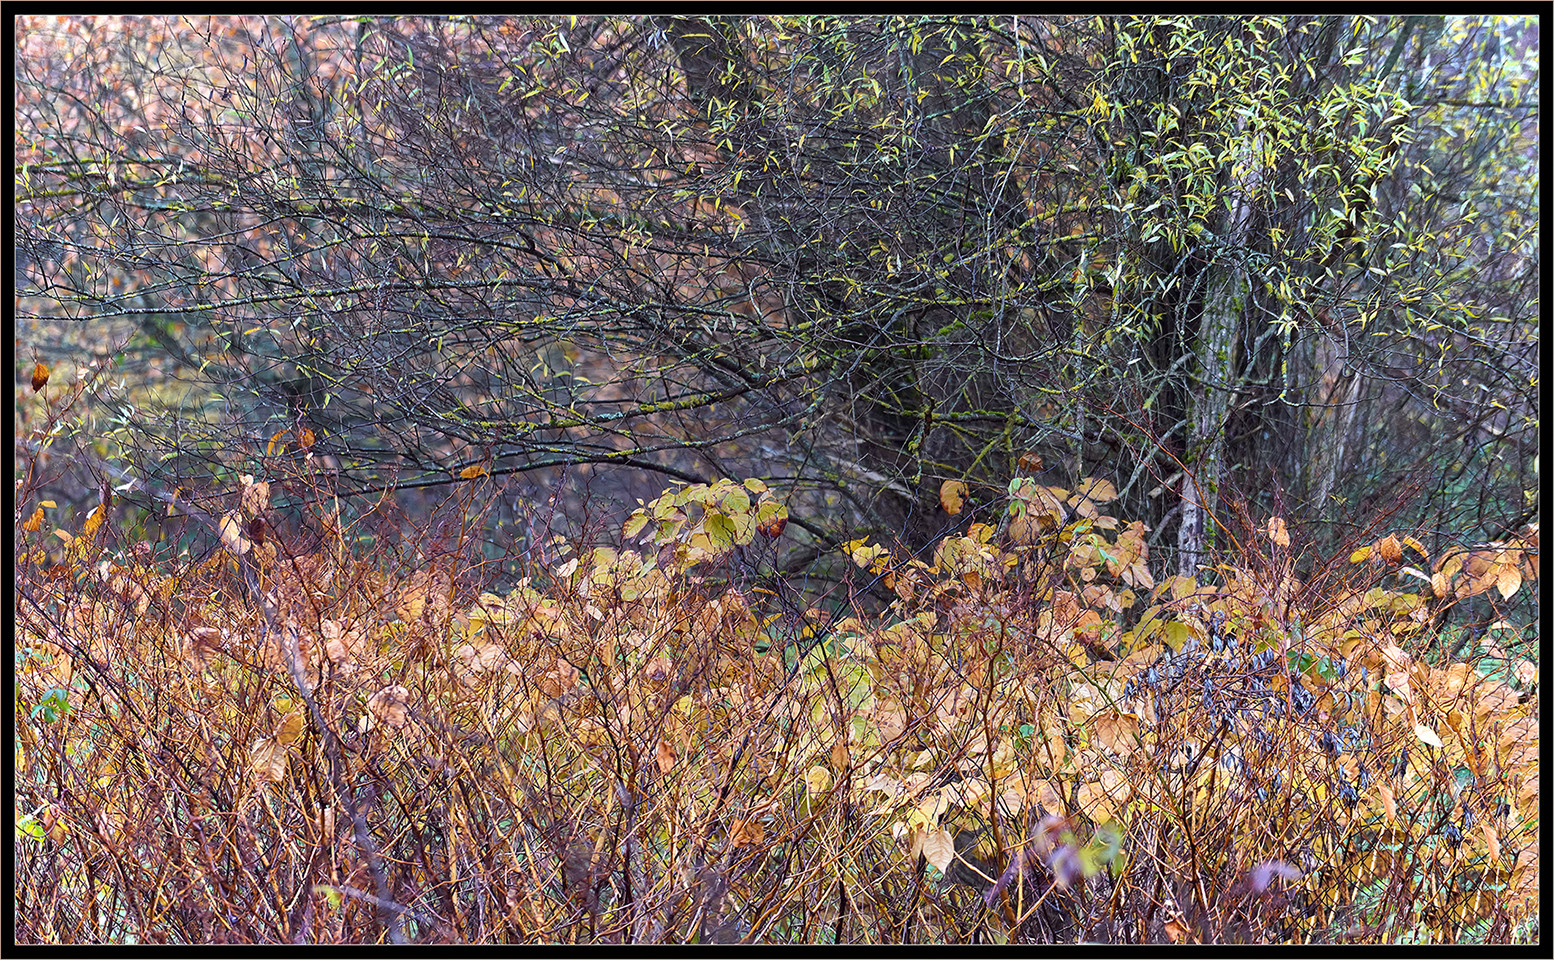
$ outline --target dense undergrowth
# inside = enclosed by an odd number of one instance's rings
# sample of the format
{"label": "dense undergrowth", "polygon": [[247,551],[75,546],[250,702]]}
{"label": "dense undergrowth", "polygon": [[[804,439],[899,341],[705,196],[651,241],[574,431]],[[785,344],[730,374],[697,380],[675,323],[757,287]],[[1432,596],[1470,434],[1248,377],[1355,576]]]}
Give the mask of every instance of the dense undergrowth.
{"label": "dense undergrowth", "polygon": [[[215,548],[201,563],[130,542],[94,512],[77,530],[56,530],[23,481],[17,506],[15,931],[19,942],[900,942],[904,941],[1325,942],[1524,941],[1537,938],[1538,701],[1521,626],[1498,622],[1457,659],[1432,655],[1451,604],[1476,593],[1508,599],[1537,576],[1537,536],[1431,557],[1409,536],[1383,535],[1306,584],[1296,580],[1285,521],[1250,522],[1238,551],[1192,580],[1151,571],[1143,527],[1106,516],[1110,485],[1090,478],[1067,490],[1016,477],[989,523],[970,523],[922,557],[863,541],[847,545],[856,575],[828,597],[802,597],[768,575],[787,512],[759,480],[676,487],[634,514],[612,546],[560,544],[505,596],[485,592],[457,546],[409,568],[357,551],[319,477],[303,465],[277,478],[329,536],[302,553],[272,528],[271,484],[246,479],[208,519]],[[491,478],[473,475],[460,485],[473,511]],[[958,514],[965,487],[947,483],[941,509]]]}

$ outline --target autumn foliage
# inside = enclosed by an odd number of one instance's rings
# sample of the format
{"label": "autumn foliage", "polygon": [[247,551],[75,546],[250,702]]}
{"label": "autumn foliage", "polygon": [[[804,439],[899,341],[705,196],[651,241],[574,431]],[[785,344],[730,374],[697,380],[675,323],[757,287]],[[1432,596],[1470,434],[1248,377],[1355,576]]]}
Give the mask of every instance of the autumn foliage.
{"label": "autumn foliage", "polygon": [[[1018,476],[1002,491],[945,483],[939,508],[969,521],[922,556],[862,539],[845,545],[856,574],[825,597],[766,575],[788,512],[759,479],[676,486],[632,514],[611,545],[552,544],[511,590],[481,590],[481,561],[452,547],[407,564],[358,549],[318,474],[287,460],[291,473],[242,477],[209,515],[211,552],[201,561],[126,542],[98,510],[67,531],[21,487],[16,519],[16,933],[21,942],[945,942],[969,939],[1128,942],[1514,940],[1538,911],[1538,699],[1518,626],[1498,621],[1464,658],[1441,657],[1437,643],[1451,605],[1473,594],[1510,598],[1537,580],[1537,526],[1510,541],[1432,557],[1408,534],[1385,534],[1302,583],[1286,519],[1249,524],[1241,551],[1193,579],[1152,572],[1143,525],[1107,516],[1112,484],[1092,477],[1065,488]],[[314,508],[330,538],[303,554],[275,521],[277,491]],[[478,513],[494,481],[479,474],[459,484],[462,509]]]}

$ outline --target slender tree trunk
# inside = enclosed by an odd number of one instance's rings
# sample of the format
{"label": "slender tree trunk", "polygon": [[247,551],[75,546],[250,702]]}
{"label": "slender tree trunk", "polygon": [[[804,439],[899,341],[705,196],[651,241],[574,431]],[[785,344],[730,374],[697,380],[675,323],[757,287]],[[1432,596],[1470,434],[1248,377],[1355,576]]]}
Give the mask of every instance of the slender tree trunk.
{"label": "slender tree trunk", "polygon": [[[1178,574],[1195,577],[1199,565],[1211,559],[1215,530],[1211,514],[1218,500],[1226,447],[1225,424],[1229,417],[1231,393],[1228,387],[1236,381],[1236,336],[1240,328],[1247,292],[1246,273],[1238,263],[1213,266],[1196,343],[1198,391],[1190,404],[1192,411],[1186,463],[1188,474],[1182,482],[1182,515],[1178,533]],[[1244,219],[1246,211],[1238,204],[1234,216]]]}

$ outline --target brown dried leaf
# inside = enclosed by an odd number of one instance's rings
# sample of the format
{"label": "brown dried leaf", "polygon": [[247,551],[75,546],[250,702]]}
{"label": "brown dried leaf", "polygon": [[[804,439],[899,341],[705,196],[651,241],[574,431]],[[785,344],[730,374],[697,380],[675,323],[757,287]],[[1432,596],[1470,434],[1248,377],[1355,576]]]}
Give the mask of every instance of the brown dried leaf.
{"label": "brown dried leaf", "polygon": [[243,475],[242,480],[242,486],[239,499],[241,509],[244,515],[251,518],[260,515],[268,508],[270,500],[270,484],[265,481],[254,482],[251,475]]}
{"label": "brown dried leaf", "polygon": [[305,729],[305,721],[304,714],[300,711],[291,711],[281,718],[275,730],[274,742],[283,747],[291,745],[301,738]]}
{"label": "brown dried leaf", "polygon": [[1268,536],[1275,545],[1281,547],[1288,547],[1290,543],[1286,521],[1278,516],[1268,520]]}
{"label": "brown dried leaf", "polygon": [[369,697],[367,705],[370,712],[379,721],[396,729],[403,728],[409,721],[407,706],[409,692],[406,687],[398,685],[386,687]]}
{"label": "brown dried leaf", "polygon": [[949,831],[940,826],[927,831],[923,839],[921,852],[927,861],[942,872],[947,872],[955,856],[955,850],[953,836]]}
{"label": "brown dried leaf", "polygon": [[250,759],[252,772],[260,779],[278,782],[285,778],[287,758],[285,748],[272,738],[261,738],[254,743],[250,749]]}
{"label": "brown dried leaf", "polygon": [[764,842],[764,827],[759,821],[739,819],[734,821],[730,831],[730,844],[735,847],[751,845],[758,845]]}
{"label": "brown dried leaf", "polygon": [[194,628],[185,635],[180,645],[180,652],[183,656],[203,665],[221,647],[221,632],[218,628],[209,626],[199,626]]}

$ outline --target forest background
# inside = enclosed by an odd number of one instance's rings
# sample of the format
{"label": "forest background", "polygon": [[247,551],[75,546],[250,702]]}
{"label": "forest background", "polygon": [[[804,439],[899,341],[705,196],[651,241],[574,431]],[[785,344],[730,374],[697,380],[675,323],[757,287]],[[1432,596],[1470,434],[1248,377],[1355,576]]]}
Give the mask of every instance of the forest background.
{"label": "forest background", "polygon": [[[1042,18],[90,18],[18,17],[14,250],[17,356],[17,508],[19,580],[83,566],[82,538],[116,570],[231,562],[254,588],[263,546],[306,557],[344,548],[389,561],[450,597],[510,596],[626,533],[651,538],[666,572],[717,559],[715,582],[767,600],[759,622],[797,634],[902,602],[878,556],[942,567],[943,544],[1003,538],[1030,547],[1105,508],[1129,526],[1118,589],[1226,587],[1258,530],[1288,553],[1281,577],[1314,586],[1339,567],[1404,578],[1398,543],[1417,544],[1430,640],[1445,663],[1499,644],[1502,679],[1536,649],[1539,410],[1538,19],[1510,17]],[[1131,592],[1106,614],[1117,638],[1150,620]],[[742,511],[720,480],[758,478]],[[672,484],[679,502],[639,511]],[[49,604],[19,586],[19,609]]]}

